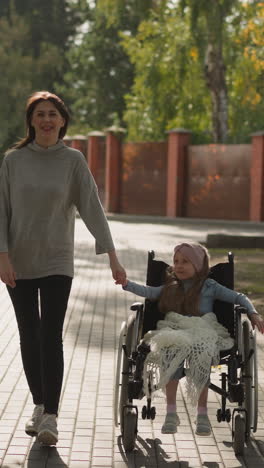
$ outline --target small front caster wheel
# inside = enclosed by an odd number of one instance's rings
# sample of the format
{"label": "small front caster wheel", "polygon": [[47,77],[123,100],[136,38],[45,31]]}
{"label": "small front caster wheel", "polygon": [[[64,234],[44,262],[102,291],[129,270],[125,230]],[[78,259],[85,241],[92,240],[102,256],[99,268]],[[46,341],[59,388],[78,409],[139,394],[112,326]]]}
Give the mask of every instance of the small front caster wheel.
{"label": "small front caster wheel", "polygon": [[146,419],[147,417],[147,407],[144,405],[142,408],[142,419]]}
{"label": "small front caster wheel", "polygon": [[150,413],[150,417],[153,421],[155,419],[156,413],[156,408],[155,407],[151,407]]}
{"label": "small front caster wheel", "polygon": [[231,419],[231,413],[230,409],[227,409],[225,413],[225,420],[229,423]]}
{"label": "small front caster wheel", "polygon": [[219,423],[222,422],[222,411],[223,410],[219,409],[217,411],[216,417],[217,415],[217,420]]}

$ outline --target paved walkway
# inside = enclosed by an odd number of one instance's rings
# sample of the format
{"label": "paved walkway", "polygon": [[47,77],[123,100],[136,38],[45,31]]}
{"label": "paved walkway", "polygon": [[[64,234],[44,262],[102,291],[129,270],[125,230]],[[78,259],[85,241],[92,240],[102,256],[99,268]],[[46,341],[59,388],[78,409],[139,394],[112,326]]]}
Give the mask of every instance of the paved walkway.
{"label": "paved walkway", "polygon": [[[104,467],[119,468],[139,468],[143,467],[168,468],[193,468],[198,467],[217,468],[264,467],[264,339],[259,335],[259,422],[258,429],[243,459],[235,457],[231,444],[231,429],[229,424],[216,422],[215,413],[219,406],[215,394],[211,391],[209,404],[214,435],[205,439],[194,435],[194,411],[187,407],[183,383],[180,388],[178,406],[182,422],[176,435],[162,435],[160,429],[165,409],[164,400],[157,401],[157,418],[152,422],[139,419],[139,434],[137,446],[133,453],[126,455],[122,449],[119,431],[113,425],[113,396],[116,350],[121,322],[128,316],[129,308],[135,297],[114,284],[108,268],[107,256],[94,256],[93,240],[79,219],[76,230],[76,272],[64,329],[65,363],[65,374],[61,402],[59,422],[60,439],[57,448],[42,448],[24,433],[24,425],[32,410],[32,403],[22,369],[17,329],[10,301],[3,284],[0,285],[1,310],[0,317],[0,466],[7,468],[21,467],[36,468],[53,468],[57,467],[82,468]],[[227,232],[260,233],[264,226],[243,223],[207,223],[199,221],[170,223],[165,220],[158,220],[122,217],[110,217],[111,227],[121,261],[126,268],[130,279],[145,282],[147,251],[153,249],[159,253],[157,257],[170,262],[172,248],[177,240],[188,239],[205,240],[207,232],[218,232],[223,229]],[[216,372],[212,378],[217,381],[218,377]]]}

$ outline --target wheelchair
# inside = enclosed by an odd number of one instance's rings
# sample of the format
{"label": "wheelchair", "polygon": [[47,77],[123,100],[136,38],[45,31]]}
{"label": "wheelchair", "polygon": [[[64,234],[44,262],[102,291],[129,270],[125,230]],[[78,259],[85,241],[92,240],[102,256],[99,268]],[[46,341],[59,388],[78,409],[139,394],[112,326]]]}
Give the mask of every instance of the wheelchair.
{"label": "wheelchair", "polygon": [[[251,433],[257,431],[258,413],[258,385],[257,362],[256,332],[251,326],[250,321],[245,317],[246,312],[244,308],[217,300],[214,304],[214,311],[219,322],[227,328],[234,341],[234,346],[230,349],[220,353],[220,367],[224,369],[220,375],[221,385],[218,386],[210,382],[209,388],[221,396],[221,407],[217,410],[216,417],[218,422],[227,421],[232,423],[232,438],[233,448],[236,455],[243,455],[245,444],[249,442]],[[148,396],[144,395],[143,384],[143,372],[144,362],[149,351],[149,347],[142,339],[147,331],[156,329],[156,324],[162,317],[155,302],[146,299],[144,303],[137,302],[133,304],[127,322],[123,322],[121,326],[117,356],[114,409],[115,415],[115,425],[120,427],[123,447],[126,452],[132,451],[135,447],[138,429],[138,408],[134,400],[140,400],[146,396],[146,403],[142,408],[141,414],[143,419],[155,419],[156,410],[151,401],[151,374],[147,385],[150,392]],[[228,252],[227,261],[211,267],[209,277],[230,289],[234,289],[234,253]],[[151,250],[148,254],[146,285],[158,286],[164,283],[167,265],[164,261],[155,260],[155,252]],[[227,402],[231,403],[231,409],[227,407]]]}

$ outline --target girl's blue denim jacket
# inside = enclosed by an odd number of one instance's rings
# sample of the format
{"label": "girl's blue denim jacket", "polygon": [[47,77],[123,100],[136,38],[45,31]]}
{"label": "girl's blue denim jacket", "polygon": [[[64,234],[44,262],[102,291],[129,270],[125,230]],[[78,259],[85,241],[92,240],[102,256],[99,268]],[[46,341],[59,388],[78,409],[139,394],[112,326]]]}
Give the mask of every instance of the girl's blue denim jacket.
{"label": "girl's blue denim jacket", "polygon": [[[206,279],[201,290],[199,305],[199,310],[202,315],[213,311],[213,304],[216,299],[230,303],[240,305],[246,308],[249,315],[253,313],[257,313],[252,303],[246,295],[232,290],[221,285],[212,279]],[[139,296],[147,298],[151,300],[158,300],[164,286],[157,286],[159,287],[140,285],[129,280],[128,283],[123,289]],[[192,283],[192,279],[183,281],[184,289],[188,290]]]}

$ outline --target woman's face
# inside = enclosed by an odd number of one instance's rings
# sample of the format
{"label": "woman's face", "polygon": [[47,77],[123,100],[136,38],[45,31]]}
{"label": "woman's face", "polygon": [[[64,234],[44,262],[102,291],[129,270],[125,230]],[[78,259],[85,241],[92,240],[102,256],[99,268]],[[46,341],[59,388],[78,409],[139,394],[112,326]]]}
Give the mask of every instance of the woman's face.
{"label": "woman's face", "polygon": [[195,275],[196,271],[192,263],[187,258],[183,256],[181,252],[177,251],[174,257],[174,270],[176,277],[180,280],[186,280],[191,278]]}
{"label": "woman's face", "polygon": [[53,103],[49,101],[40,101],[36,106],[33,112],[31,121],[31,125],[35,131],[35,138],[36,142],[42,146],[50,146],[56,144],[58,140],[59,136],[60,129],[65,125],[65,121],[60,113]]}

